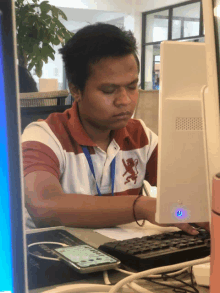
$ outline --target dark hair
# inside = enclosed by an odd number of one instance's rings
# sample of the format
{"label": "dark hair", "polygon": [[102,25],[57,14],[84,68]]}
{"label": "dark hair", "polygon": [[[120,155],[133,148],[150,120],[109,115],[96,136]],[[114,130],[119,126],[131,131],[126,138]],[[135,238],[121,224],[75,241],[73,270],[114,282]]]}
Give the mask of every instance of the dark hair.
{"label": "dark hair", "polygon": [[59,50],[62,55],[68,81],[75,85],[79,90],[83,91],[87,80],[89,78],[91,71],[91,65],[96,63],[103,58],[112,57],[120,57],[133,54],[137,62],[138,68],[139,71],[139,61],[137,55],[137,48],[136,41],[131,31],[126,31],[113,25],[102,23],[95,23],[97,24],[87,26],[79,30],[67,43],[64,47]]}
{"label": "dark hair", "polygon": [[37,92],[38,92],[37,85],[34,79],[30,73],[26,68],[19,65],[18,64],[19,78],[19,85],[20,93]]}

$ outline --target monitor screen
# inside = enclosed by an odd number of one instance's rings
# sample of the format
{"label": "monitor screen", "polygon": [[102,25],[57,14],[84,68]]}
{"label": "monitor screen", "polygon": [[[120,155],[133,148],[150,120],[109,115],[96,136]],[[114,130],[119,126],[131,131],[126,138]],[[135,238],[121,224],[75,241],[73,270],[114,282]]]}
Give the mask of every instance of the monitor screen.
{"label": "monitor screen", "polygon": [[0,165],[0,184],[1,188],[0,211],[0,285],[0,292],[27,292],[27,288],[25,278],[25,247],[22,208],[23,204],[22,197],[22,191],[20,161],[19,133],[20,133],[18,120],[19,114],[18,115],[16,80],[16,70],[15,66],[16,62],[15,54],[14,21],[14,5],[13,1],[1,0],[0,5],[0,126],[0,150],[1,154]]}
{"label": "monitor screen", "polygon": [[2,14],[0,10],[0,12],[0,67],[0,122],[1,126],[0,131],[1,141],[0,150],[2,155],[0,162],[0,173],[2,193],[1,200],[0,211],[1,233],[1,239],[5,241],[0,241],[0,255],[1,253],[0,262],[0,273],[3,283],[0,285],[1,291],[12,291],[13,284],[12,275],[12,257],[10,248],[11,240],[11,235],[8,230],[8,226],[10,226],[10,206],[9,183],[8,179],[9,175],[9,171],[7,161],[7,156],[8,152],[7,148],[6,117],[5,112],[6,114],[5,100],[4,85],[3,66],[2,62],[3,58],[2,45]]}

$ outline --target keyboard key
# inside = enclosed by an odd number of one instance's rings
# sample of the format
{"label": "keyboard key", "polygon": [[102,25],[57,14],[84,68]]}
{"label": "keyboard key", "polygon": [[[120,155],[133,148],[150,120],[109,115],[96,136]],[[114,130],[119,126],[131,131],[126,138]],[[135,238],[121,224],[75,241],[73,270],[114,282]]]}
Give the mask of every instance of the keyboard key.
{"label": "keyboard key", "polygon": [[169,248],[169,245],[167,244],[162,244],[160,245],[161,249]]}
{"label": "keyboard key", "polygon": [[188,246],[190,246],[191,247],[196,245],[196,243],[192,241],[190,242],[188,242]]}
{"label": "keyboard key", "polygon": [[196,243],[197,245],[201,245],[205,243],[201,240],[197,240]]}
{"label": "keyboard key", "polygon": [[111,248],[115,248],[117,246],[118,242],[109,242],[105,244],[110,248],[111,246]]}
{"label": "keyboard key", "polygon": [[116,248],[117,250],[117,251],[126,253],[127,252],[129,251],[129,248],[125,246],[120,246]]}
{"label": "keyboard key", "polygon": [[182,248],[186,248],[187,246],[187,244],[180,243],[179,245],[178,243],[176,247],[182,249]]}

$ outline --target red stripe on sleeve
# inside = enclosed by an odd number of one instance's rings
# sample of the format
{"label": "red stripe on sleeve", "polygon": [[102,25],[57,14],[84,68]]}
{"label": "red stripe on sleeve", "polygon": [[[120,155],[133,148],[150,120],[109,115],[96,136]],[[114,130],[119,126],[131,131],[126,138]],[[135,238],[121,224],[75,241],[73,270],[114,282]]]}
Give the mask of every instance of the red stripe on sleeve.
{"label": "red stripe on sleeve", "polygon": [[24,176],[25,176],[30,173],[36,171],[47,171],[51,173],[56,176],[59,181],[60,175],[60,166],[59,161],[53,150],[44,144],[39,142],[33,141],[28,141],[23,143],[22,144],[23,165],[24,171]]}

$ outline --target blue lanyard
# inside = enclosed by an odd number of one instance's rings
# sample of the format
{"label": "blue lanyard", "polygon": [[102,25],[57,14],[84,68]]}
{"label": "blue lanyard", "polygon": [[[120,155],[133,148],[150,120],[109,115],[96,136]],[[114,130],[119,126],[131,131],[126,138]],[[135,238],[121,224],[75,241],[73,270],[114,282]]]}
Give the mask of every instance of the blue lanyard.
{"label": "blue lanyard", "polygon": [[[85,146],[81,146],[84,153],[88,162],[90,169],[96,182],[96,186],[97,190],[99,196],[103,196],[102,195],[99,188],[96,180],[95,173],[91,157],[87,147]],[[115,158],[114,158],[111,163],[110,167],[111,171],[111,175],[112,191],[112,196],[114,195],[114,191],[115,175],[115,168],[116,162]]]}

